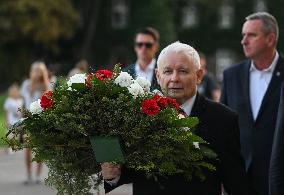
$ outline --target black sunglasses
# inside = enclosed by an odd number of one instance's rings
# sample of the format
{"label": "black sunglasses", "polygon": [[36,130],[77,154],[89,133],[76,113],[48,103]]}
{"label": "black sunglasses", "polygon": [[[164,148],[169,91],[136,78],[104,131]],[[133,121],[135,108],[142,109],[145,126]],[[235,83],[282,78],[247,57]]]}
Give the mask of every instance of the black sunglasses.
{"label": "black sunglasses", "polygon": [[154,43],[146,42],[136,42],[135,44],[138,48],[142,48],[144,46],[148,49],[152,48],[153,44]]}

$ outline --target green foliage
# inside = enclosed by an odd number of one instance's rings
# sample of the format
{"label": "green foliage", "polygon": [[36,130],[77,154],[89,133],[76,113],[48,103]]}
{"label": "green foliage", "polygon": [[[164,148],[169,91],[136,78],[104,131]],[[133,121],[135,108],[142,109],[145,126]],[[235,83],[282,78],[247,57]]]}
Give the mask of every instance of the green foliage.
{"label": "green foliage", "polygon": [[44,0],[0,0],[0,7],[0,69],[2,80],[0,88],[0,91],[4,90],[7,86],[16,81],[22,81],[23,77],[28,75],[30,65],[34,60],[48,58],[48,60],[57,55],[61,55],[66,50],[62,48],[62,42],[69,40],[73,37],[78,20],[78,14],[70,0],[58,0],[54,1]]}
{"label": "green foliage", "polygon": [[55,47],[59,38],[70,38],[74,31],[74,26],[78,17],[76,13],[69,0],[58,0],[54,1],[42,0],[14,0],[12,1],[7,1],[0,3],[0,13],[1,11],[0,21],[1,25],[0,30],[2,43],[3,42],[17,41],[27,39],[33,41],[31,42],[42,44],[46,47]]}
{"label": "green foliage", "polygon": [[131,11],[132,11],[131,16],[131,20],[130,22],[134,31],[140,28],[148,26],[151,26],[159,30],[161,37],[161,46],[162,48],[166,45],[175,40],[176,40],[176,35],[174,19],[174,13],[175,1],[171,0],[165,0],[161,1],[153,0],[145,0],[143,1],[136,1],[132,4]]}
{"label": "green foliage", "polygon": [[6,94],[2,94],[1,96],[0,94],[0,147],[4,145],[5,145],[5,144],[2,139],[3,137],[4,139],[6,132],[7,134],[6,130],[7,131],[5,126],[4,123],[4,112],[3,108],[4,102],[6,98]]}
{"label": "green foliage", "polygon": [[[54,102],[50,107],[38,114],[25,110],[25,120],[10,130],[16,136],[20,133],[27,134],[26,145],[19,145],[14,138],[5,140],[16,149],[23,147],[31,148],[35,154],[35,160],[45,161],[50,170],[47,183],[57,189],[59,194],[88,194],[92,186],[96,187],[102,180],[99,176],[100,166],[93,153],[90,139],[93,135],[112,136],[120,136],[123,142],[126,162],[125,166],[141,172],[147,176],[153,178],[165,177],[170,175],[181,174],[190,180],[194,174],[204,180],[203,170],[207,169],[211,171],[215,170],[214,166],[208,162],[209,157],[216,158],[213,151],[206,147],[206,142],[199,137],[193,134],[190,128],[197,124],[198,119],[188,117],[179,119],[178,112],[170,102],[165,106],[159,106],[160,111],[154,115],[148,115],[143,112],[143,102],[148,99],[163,98],[146,91],[136,98],[129,92],[127,87],[121,87],[120,84],[115,84],[120,69],[116,66],[112,77],[101,80],[97,78],[96,74],[89,75],[90,80],[86,79],[86,83],[63,84],[56,88],[51,98]],[[199,142],[203,147],[199,149],[194,147],[193,142]]]}

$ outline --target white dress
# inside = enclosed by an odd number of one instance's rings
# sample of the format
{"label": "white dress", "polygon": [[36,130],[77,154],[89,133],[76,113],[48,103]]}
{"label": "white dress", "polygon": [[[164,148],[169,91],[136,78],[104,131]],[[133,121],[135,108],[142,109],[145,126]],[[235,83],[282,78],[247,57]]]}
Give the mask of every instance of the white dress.
{"label": "white dress", "polygon": [[35,101],[36,101],[41,98],[42,94],[42,90],[35,90],[33,94],[30,94],[30,88],[29,90],[30,84],[30,80],[25,80],[22,85],[21,88],[20,92],[24,100],[24,107],[27,109],[29,109],[31,103]]}
{"label": "white dress", "polygon": [[4,104],[4,108],[7,114],[7,122],[9,126],[10,126],[14,124],[20,120],[22,116],[20,111],[18,110],[23,107],[24,103],[22,98],[15,99],[10,97],[9,97],[5,100]]}

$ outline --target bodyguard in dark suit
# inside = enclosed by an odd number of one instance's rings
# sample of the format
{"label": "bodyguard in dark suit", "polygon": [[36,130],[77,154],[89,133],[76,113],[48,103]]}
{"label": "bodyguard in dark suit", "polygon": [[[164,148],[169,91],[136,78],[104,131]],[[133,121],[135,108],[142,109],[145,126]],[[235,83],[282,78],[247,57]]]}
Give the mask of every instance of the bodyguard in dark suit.
{"label": "bodyguard in dark suit", "polygon": [[279,106],[275,132],[274,136],[274,140],[272,149],[272,153],[270,165],[269,180],[270,195],[283,195],[284,193],[284,84],[283,82],[281,89],[280,103]]}
{"label": "bodyguard in dark suit", "polygon": [[151,27],[147,27],[139,30],[136,32],[134,40],[134,48],[137,58],[137,62],[128,66],[122,70],[128,72],[132,77],[136,79],[138,77],[144,77],[151,82],[151,90],[157,89],[159,87],[158,86],[155,74],[156,62],[155,56],[157,51],[158,51],[159,45],[159,37],[160,39],[159,33],[157,30]]}
{"label": "bodyguard in dark suit", "polygon": [[221,182],[229,195],[244,195],[249,194],[243,161],[240,151],[238,120],[237,114],[221,104],[211,101],[205,98],[197,93],[197,86],[201,81],[203,73],[200,67],[199,57],[197,52],[193,48],[188,45],[176,42],[163,49],[158,59],[157,79],[160,86],[165,95],[176,99],[181,105],[181,107],[187,115],[195,116],[199,118],[200,122],[195,132],[209,143],[209,146],[217,153],[219,161],[212,162],[216,165],[217,170],[214,172],[203,171],[207,179],[203,182],[195,177],[189,183],[182,175],[170,176],[166,179],[160,179],[158,183],[148,179],[141,173],[122,168],[113,166],[108,163],[102,164],[102,173],[104,178],[114,180],[119,178],[117,183],[105,182],[105,189],[107,193],[118,185],[131,182],[133,183],[133,195],[170,195],[174,194],[193,195],[221,195]]}
{"label": "bodyguard in dark suit", "polygon": [[243,38],[241,42],[243,46],[244,53],[249,59],[239,64],[235,65],[224,71],[223,84],[221,98],[221,102],[233,109],[239,114],[240,139],[242,154],[245,160],[246,170],[249,176],[250,184],[254,190],[254,194],[261,195],[268,195],[268,174],[271,151],[279,101],[281,83],[284,79],[284,63],[283,59],[276,50],[276,46],[278,37],[278,27],[276,19],[271,15],[264,12],[259,12],[251,15],[247,17],[242,30]]}

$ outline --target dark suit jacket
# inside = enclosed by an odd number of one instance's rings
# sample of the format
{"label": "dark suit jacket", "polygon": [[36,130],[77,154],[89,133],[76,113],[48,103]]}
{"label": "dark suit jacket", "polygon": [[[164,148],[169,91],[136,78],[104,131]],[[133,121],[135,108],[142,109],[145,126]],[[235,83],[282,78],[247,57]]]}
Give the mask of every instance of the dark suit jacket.
{"label": "dark suit jacket", "polygon": [[[222,105],[209,100],[198,94],[193,107],[191,116],[195,116],[199,118],[200,122],[197,127],[195,132],[209,143],[211,148],[217,153],[219,160],[215,162],[217,170],[216,172],[211,172],[205,171],[206,179],[203,183],[197,178],[194,177],[190,183],[185,180],[182,176],[172,176],[167,179],[160,181],[160,185],[151,180],[147,180],[143,175],[136,172],[132,172],[127,170],[122,170],[122,175],[118,185],[129,182],[133,182],[133,195],[170,195],[174,194],[189,195],[221,195],[221,184],[222,182],[229,195],[244,195],[249,194],[247,186],[247,181],[245,175],[244,163],[240,151],[238,120],[237,114]],[[105,183],[106,192],[112,189],[112,187]]]}
{"label": "dark suit jacket", "polygon": [[284,193],[284,83],[282,84],[280,102],[279,106],[277,119],[276,128],[274,136],[274,140],[273,144],[271,160],[270,166],[269,185],[270,191],[270,195],[283,195]]}
{"label": "dark suit jacket", "polygon": [[250,181],[258,195],[268,195],[268,174],[271,151],[279,101],[281,83],[284,79],[284,61],[280,56],[276,66],[270,83],[265,94],[256,120],[253,119],[249,94],[249,71],[251,63],[250,59],[239,64],[235,65],[224,71],[223,84],[222,89],[221,102],[233,109],[239,114],[240,138],[242,153],[245,160],[246,168],[249,172],[252,178]]}
{"label": "dark suit jacket", "polygon": [[[127,72],[134,78],[136,79],[137,75],[136,74],[135,68],[135,64],[132,64],[128,66],[123,69],[122,71]],[[160,89],[160,88],[157,82],[155,71],[155,69],[154,70],[153,75],[151,83],[150,91],[151,89],[151,91],[155,89]],[[155,68],[156,68],[157,65],[155,65]]]}

